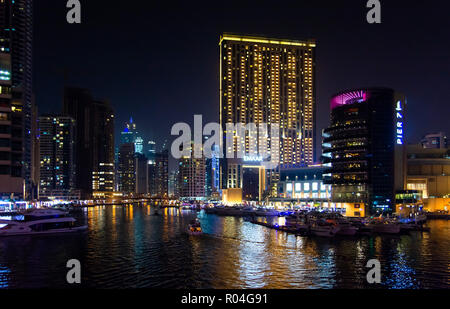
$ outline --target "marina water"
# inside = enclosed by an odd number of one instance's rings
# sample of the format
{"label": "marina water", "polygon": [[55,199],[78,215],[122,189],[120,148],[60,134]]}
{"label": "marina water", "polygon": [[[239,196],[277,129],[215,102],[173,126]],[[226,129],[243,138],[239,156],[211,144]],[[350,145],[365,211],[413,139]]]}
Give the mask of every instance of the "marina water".
{"label": "marina water", "polygon": [[[127,206],[104,206],[87,209],[77,217],[80,221],[89,225],[88,232],[70,235],[0,237],[0,288],[73,288],[78,286],[69,285],[66,280],[67,269],[66,264],[69,259],[79,259],[82,269],[82,287],[103,288],[215,288],[237,289],[246,288],[412,288],[450,288],[450,221],[428,221],[431,232],[411,232],[407,235],[322,238],[297,236],[255,225],[240,218],[208,215],[203,212],[198,214],[204,233],[198,236],[187,235],[186,229],[190,221],[197,216],[197,212],[186,210],[164,209],[158,217],[151,205],[131,205]],[[382,266],[382,284],[373,286],[366,282],[366,264],[369,259],[378,259]]]}

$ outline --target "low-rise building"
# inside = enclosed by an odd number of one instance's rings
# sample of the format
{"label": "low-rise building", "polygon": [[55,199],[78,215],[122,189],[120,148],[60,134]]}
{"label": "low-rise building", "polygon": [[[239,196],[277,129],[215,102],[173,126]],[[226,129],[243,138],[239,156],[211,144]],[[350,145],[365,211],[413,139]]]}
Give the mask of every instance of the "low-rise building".
{"label": "low-rise building", "polygon": [[425,209],[429,211],[450,210],[450,148],[438,148],[430,149],[424,148],[420,145],[408,145],[407,150],[408,155],[407,182],[407,190],[415,190],[420,193]]}

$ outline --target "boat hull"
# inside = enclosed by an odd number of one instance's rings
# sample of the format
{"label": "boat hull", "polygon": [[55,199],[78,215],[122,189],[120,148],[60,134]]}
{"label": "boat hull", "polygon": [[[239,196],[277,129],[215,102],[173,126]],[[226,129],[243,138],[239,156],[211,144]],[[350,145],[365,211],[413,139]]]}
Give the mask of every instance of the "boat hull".
{"label": "boat hull", "polygon": [[88,226],[79,226],[81,227],[76,227],[74,228],[57,230],[45,231],[22,232],[1,233],[0,231],[0,237],[20,236],[24,236],[45,235],[55,235],[60,234],[77,233],[85,231],[88,229]]}
{"label": "boat hull", "polygon": [[321,237],[333,237],[338,233],[340,229],[339,227],[334,227],[311,227],[311,233],[316,236]]}
{"label": "boat hull", "polygon": [[188,234],[192,236],[198,236],[203,234],[203,232],[198,232],[188,231]]}
{"label": "boat hull", "polygon": [[341,227],[339,231],[338,230],[337,235],[344,236],[355,236],[358,230],[356,227],[355,227],[349,226],[351,227]]}
{"label": "boat hull", "polygon": [[377,225],[374,225],[373,228],[373,232],[383,234],[389,234],[393,235],[395,234],[399,234],[401,230],[401,226],[397,224],[381,224]]}

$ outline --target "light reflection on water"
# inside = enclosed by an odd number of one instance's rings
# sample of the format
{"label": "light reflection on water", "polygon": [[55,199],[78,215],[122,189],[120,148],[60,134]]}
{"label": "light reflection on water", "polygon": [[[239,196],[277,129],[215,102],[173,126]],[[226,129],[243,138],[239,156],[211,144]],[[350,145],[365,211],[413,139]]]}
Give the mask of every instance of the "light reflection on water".
{"label": "light reflection on water", "polygon": [[0,288],[70,287],[65,281],[67,260],[75,258],[82,262],[82,282],[84,287],[126,288],[149,287],[176,288],[368,288],[365,265],[369,259],[376,258],[381,261],[383,288],[450,288],[450,221],[430,221],[431,233],[414,232],[410,235],[329,239],[298,237],[245,222],[242,218],[222,217],[201,213],[199,217],[205,234],[201,236],[189,236],[186,232],[187,223],[196,216],[196,212],[165,209],[157,216],[154,209],[148,205],[91,207],[79,218],[89,224],[89,231],[81,235],[70,235],[0,238]]}

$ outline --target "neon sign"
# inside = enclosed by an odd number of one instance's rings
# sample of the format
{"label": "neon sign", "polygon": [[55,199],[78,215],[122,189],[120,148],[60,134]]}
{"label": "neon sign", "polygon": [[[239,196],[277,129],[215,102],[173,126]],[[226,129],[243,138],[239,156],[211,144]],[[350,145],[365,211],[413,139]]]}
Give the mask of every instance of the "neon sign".
{"label": "neon sign", "polygon": [[262,156],[254,155],[253,156],[249,155],[250,156],[244,156],[244,161],[247,162],[263,162],[263,158]]}
{"label": "neon sign", "polygon": [[399,145],[403,145],[404,143],[404,120],[402,102],[398,100],[396,110],[396,144]]}

